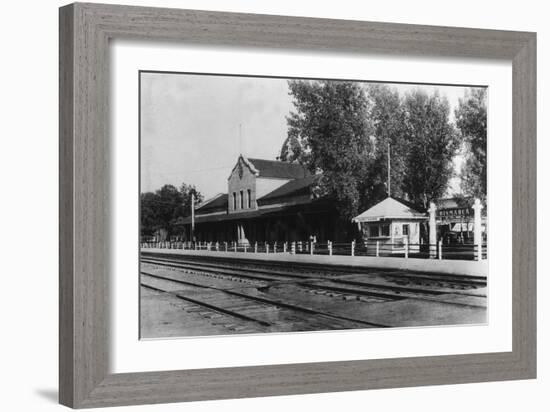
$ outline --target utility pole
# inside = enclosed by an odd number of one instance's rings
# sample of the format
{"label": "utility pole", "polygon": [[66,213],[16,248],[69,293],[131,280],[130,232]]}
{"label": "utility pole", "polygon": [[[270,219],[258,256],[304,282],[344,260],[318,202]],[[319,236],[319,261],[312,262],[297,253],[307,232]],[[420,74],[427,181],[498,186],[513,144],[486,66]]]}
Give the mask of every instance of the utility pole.
{"label": "utility pole", "polygon": [[195,222],[195,197],[194,193],[191,193],[191,234],[190,232],[191,241],[194,242]]}
{"label": "utility pole", "polygon": [[387,194],[389,198],[391,195],[391,171],[390,152],[390,144],[388,141],[387,160]]}

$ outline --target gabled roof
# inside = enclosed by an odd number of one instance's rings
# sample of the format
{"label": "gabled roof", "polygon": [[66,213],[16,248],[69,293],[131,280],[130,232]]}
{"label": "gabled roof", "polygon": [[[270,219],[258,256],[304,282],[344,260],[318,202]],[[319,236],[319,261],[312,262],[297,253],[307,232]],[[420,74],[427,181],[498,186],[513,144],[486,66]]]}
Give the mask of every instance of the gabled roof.
{"label": "gabled roof", "polygon": [[[321,212],[332,211],[334,209],[332,204],[321,199],[317,199],[309,203],[294,205],[280,205],[262,209],[232,213],[201,215],[195,215],[195,224],[220,222],[227,221],[232,221],[246,219],[252,219],[269,217],[288,216],[294,216],[298,213],[310,214],[317,214]],[[180,220],[180,224],[191,224],[191,216],[188,216]]]}
{"label": "gabled roof", "polygon": [[196,209],[197,214],[205,214],[217,211],[223,210],[227,210],[228,200],[228,194],[220,193],[205,201],[200,205]]}
{"label": "gabled roof", "polygon": [[300,179],[295,179],[288,182],[279,187],[258,199],[260,203],[264,201],[298,196],[302,196],[309,195],[311,187],[315,181],[316,177],[314,175],[310,175]]}
{"label": "gabled roof", "polygon": [[401,199],[391,198],[393,197],[387,197],[387,198],[373,206],[351,220],[355,222],[361,222],[378,221],[382,219],[426,219],[426,214],[422,212],[416,207],[410,203]]}
{"label": "gabled roof", "polygon": [[253,168],[258,171],[258,177],[293,179],[299,179],[311,175],[303,165],[296,163],[292,163],[280,161],[260,159],[250,158],[247,159],[242,157],[252,164]]}

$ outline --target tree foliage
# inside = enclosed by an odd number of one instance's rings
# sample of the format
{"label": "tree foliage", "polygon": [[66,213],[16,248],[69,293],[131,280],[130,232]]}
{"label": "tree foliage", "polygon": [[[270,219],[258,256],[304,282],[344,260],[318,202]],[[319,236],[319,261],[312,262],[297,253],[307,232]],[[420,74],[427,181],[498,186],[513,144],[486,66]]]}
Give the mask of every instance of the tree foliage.
{"label": "tree foliage", "polygon": [[182,218],[191,214],[191,198],[193,193],[195,196],[195,204],[200,203],[203,199],[202,193],[198,192],[195,186],[182,183],[179,189],[172,185],[165,185],[154,192],[150,192],[142,193],[140,197],[141,209],[140,213],[141,225],[141,235],[153,235],[156,231],[165,230],[168,236],[181,234],[183,228],[179,222]]}
{"label": "tree foliage", "polygon": [[444,195],[453,172],[453,159],[459,146],[458,135],[454,126],[449,119],[450,110],[448,101],[436,92],[429,94],[419,88],[401,96],[396,89],[385,85],[365,85],[355,82],[333,81],[289,81],[290,94],[293,98],[294,109],[288,117],[288,136],[281,150],[280,160],[301,162],[313,172],[321,174],[320,189],[321,194],[332,196],[336,199],[341,216],[346,220],[387,197],[387,171],[388,143],[391,156],[391,194],[425,206],[431,201]]}
{"label": "tree foliage", "polygon": [[294,81],[289,81],[289,87],[295,108],[287,118],[288,128],[288,138],[281,151],[281,159],[289,161],[297,161],[307,166],[312,173],[321,173],[318,190],[320,194],[334,197],[341,216],[345,219],[350,219],[357,214],[364,192],[366,168],[371,156],[372,143],[370,137],[373,128],[369,116],[369,101],[363,88],[357,82],[335,81]]}
{"label": "tree foliage", "polygon": [[461,189],[467,195],[485,199],[487,192],[487,119],[486,96],[486,89],[478,88],[470,88],[465,94],[463,98],[459,100],[459,105],[455,111],[456,123],[464,141],[465,159],[461,172]]}
{"label": "tree foliage", "polygon": [[403,189],[411,201],[427,207],[430,201],[440,198],[447,192],[449,181],[453,174],[453,161],[460,144],[459,137],[454,126],[449,120],[450,108],[447,99],[440,96],[437,91],[430,95],[421,89],[417,89],[405,95],[403,103],[405,132],[408,146],[408,151],[406,159],[406,171],[403,182]]}
{"label": "tree foliage", "polygon": [[390,155],[391,165],[390,187],[391,195],[399,197],[407,196],[403,191],[403,183],[406,171],[406,159],[408,148],[408,144],[405,132],[405,114],[399,93],[396,89],[386,85],[378,84],[368,85],[368,95],[372,105],[372,109],[370,115],[373,123],[374,131],[372,139],[374,143],[372,161],[369,166],[366,179],[369,183],[368,194],[369,198],[365,207],[369,207],[386,197],[388,192],[388,150]]}

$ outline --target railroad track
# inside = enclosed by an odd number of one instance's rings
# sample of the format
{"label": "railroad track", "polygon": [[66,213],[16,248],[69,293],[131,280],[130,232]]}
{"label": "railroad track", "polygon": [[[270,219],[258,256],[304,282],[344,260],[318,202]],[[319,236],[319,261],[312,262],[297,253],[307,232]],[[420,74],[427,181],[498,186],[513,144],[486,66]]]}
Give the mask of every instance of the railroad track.
{"label": "railroad track", "polygon": [[[140,280],[142,287],[160,294],[176,307],[189,308],[194,313],[182,316],[172,311],[174,318],[184,322],[199,322],[199,329],[212,327],[233,333],[279,332],[372,328],[434,324],[452,324],[455,319],[483,319],[486,312],[485,278],[402,272],[350,267],[321,267],[317,265],[285,265],[278,262],[256,262],[244,259],[228,259],[149,254],[141,255]],[[418,314],[428,323],[416,323]],[[205,318],[197,320],[195,312]]]}
{"label": "railroad track", "polygon": [[343,279],[339,276],[350,274],[349,268],[343,271],[340,267],[329,270],[321,270],[315,267],[313,273],[310,266],[300,266],[296,268],[301,272],[296,272],[294,264],[292,271],[282,269],[278,263],[272,268],[264,264],[260,265],[239,262],[214,260],[214,262],[207,262],[170,255],[157,256],[143,255],[141,262],[172,268],[176,268],[185,271],[236,279],[245,279],[255,281],[278,282],[291,282],[308,287],[346,293],[358,293],[358,295],[378,296],[382,298],[427,298],[451,293],[466,296],[487,297],[481,293],[472,294],[468,291],[486,287],[486,278],[451,275],[431,275],[412,273],[398,273],[382,271],[363,271],[354,268],[352,273],[361,275],[361,279]]}
{"label": "railroad track", "polygon": [[[311,330],[371,328],[385,327],[385,325],[325,312],[309,307],[287,303],[277,300],[259,296],[254,296],[239,292],[192,282],[142,271],[141,276],[141,286],[162,293],[167,293],[201,308],[203,315],[210,319],[208,312],[234,318],[234,322],[241,322],[240,329],[250,331],[251,323],[258,332],[283,331],[286,326],[290,330],[310,331]],[[180,285],[184,290],[178,290]],[[234,330],[239,331],[238,325]],[[175,283],[179,287],[172,287]]]}
{"label": "railroad track", "polygon": [[[423,280],[435,282],[448,282],[453,284],[480,287],[486,287],[486,276],[456,275],[447,275],[429,274],[418,272],[409,272],[397,271],[390,269],[363,268],[359,267],[340,265],[331,265],[329,270],[325,265],[311,263],[297,262],[292,262],[292,266],[293,270],[299,270],[304,274],[324,274],[328,275],[335,274],[363,274],[367,275],[374,274],[383,275],[393,278],[397,278]],[[273,270],[275,268],[284,270],[289,266],[288,262],[278,261],[272,261],[268,262],[255,260],[252,258],[227,258],[216,256],[209,256],[207,261],[215,263],[237,265],[243,268],[253,268]],[[204,256],[197,256],[177,255],[165,253],[159,253],[141,252],[142,260],[147,257],[157,259],[164,258],[170,260],[184,260],[188,262],[195,261],[200,263],[204,263]]]}

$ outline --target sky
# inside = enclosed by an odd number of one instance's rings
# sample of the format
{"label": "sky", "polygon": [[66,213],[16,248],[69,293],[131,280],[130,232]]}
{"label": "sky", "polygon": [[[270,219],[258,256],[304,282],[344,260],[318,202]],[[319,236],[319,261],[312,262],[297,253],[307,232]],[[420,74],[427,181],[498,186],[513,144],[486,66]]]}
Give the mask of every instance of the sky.
{"label": "sky", "polygon": [[[141,78],[141,192],[155,191],[165,184],[180,186],[182,182],[195,185],[206,199],[227,191],[227,179],[240,153],[252,158],[275,159],[279,154],[282,145],[287,135],[286,117],[293,108],[286,79],[182,74],[178,73],[155,73],[143,72]],[[458,103],[458,99],[463,96],[466,88],[457,86],[433,86],[405,84],[390,84],[403,93],[420,86],[430,93],[436,89],[448,99],[452,114]],[[458,191],[458,179],[453,179],[449,192]],[[455,160],[455,170],[459,170],[462,159],[458,156]]]}

